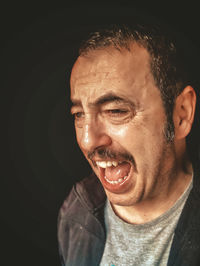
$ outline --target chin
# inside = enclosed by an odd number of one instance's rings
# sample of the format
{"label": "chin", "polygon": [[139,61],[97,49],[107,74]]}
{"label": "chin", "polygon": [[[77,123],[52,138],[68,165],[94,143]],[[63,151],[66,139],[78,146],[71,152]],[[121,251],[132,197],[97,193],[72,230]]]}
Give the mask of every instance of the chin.
{"label": "chin", "polygon": [[112,193],[106,190],[105,191],[105,192],[109,201],[111,202],[111,204],[119,206],[124,206],[129,207],[127,206],[132,206],[140,202],[141,200],[141,198],[136,192],[132,191],[130,192],[129,190],[129,193],[117,194]]}

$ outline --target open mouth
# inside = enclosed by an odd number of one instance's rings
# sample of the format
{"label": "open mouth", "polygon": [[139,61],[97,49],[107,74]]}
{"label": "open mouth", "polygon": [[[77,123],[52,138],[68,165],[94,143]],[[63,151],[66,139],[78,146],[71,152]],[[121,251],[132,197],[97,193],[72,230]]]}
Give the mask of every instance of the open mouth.
{"label": "open mouth", "polygon": [[129,177],[131,170],[131,163],[130,163],[126,161],[96,161],[96,164],[99,170],[100,178],[103,184],[106,188],[110,190],[112,189],[116,190],[123,186],[124,183],[126,183]]}

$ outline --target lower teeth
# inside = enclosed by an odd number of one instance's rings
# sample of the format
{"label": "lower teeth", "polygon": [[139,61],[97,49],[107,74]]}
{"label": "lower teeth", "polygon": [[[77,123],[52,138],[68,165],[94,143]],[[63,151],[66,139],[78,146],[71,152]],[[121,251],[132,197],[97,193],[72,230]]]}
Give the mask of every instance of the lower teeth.
{"label": "lower teeth", "polygon": [[107,179],[106,175],[104,178],[105,178],[108,183],[113,184],[118,184],[122,182],[126,177],[127,179],[127,176],[124,177],[117,180],[112,180],[114,181]]}

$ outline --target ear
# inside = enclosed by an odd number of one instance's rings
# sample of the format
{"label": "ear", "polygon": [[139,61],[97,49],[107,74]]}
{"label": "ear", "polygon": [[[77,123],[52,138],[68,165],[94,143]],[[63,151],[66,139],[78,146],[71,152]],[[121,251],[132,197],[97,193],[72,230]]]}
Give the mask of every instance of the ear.
{"label": "ear", "polygon": [[196,103],[196,94],[194,90],[191,86],[188,86],[184,88],[184,89],[181,93],[177,98],[175,102],[173,117],[175,129],[175,135],[176,139],[182,139],[186,137],[189,133],[191,129],[193,123],[195,111]]}

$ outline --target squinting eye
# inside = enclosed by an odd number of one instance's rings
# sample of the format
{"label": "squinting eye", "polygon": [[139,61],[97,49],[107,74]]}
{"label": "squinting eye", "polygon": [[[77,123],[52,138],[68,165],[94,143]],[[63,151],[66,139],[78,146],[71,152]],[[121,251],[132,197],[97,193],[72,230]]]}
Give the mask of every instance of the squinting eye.
{"label": "squinting eye", "polygon": [[112,123],[115,124],[127,123],[134,116],[133,111],[127,108],[114,108],[116,109],[112,108],[114,109],[104,109],[102,112],[103,117]]}
{"label": "squinting eye", "polygon": [[73,115],[75,119],[76,121],[76,119],[80,119],[84,117],[84,113],[82,112],[76,112],[78,113],[74,113]]}
{"label": "squinting eye", "polygon": [[119,109],[109,109],[111,110],[106,110],[106,114],[107,113],[110,115],[118,116],[127,114],[129,112],[127,110]]}
{"label": "squinting eye", "polygon": [[85,114],[84,112],[77,112],[73,113],[74,120],[75,126],[75,127],[80,128],[83,126]]}

